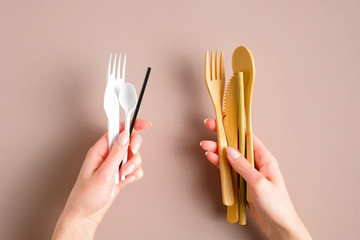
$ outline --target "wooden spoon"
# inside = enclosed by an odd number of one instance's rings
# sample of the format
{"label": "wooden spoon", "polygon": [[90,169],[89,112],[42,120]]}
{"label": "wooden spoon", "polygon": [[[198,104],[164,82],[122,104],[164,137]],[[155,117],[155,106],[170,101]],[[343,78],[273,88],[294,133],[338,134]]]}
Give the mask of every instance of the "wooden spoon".
{"label": "wooden spoon", "polygon": [[[232,59],[232,64],[233,72],[235,73],[239,72],[243,72],[244,86],[244,100],[245,104],[246,124],[246,158],[254,168],[253,138],[252,131],[251,112],[251,108],[252,98],[255,80],[255,70],[254,59],[249,49],[243,46],[240,46],[234,51]],[[250,197],[249,188],[247,188],[247,200],[250,204],[252,202]]]}

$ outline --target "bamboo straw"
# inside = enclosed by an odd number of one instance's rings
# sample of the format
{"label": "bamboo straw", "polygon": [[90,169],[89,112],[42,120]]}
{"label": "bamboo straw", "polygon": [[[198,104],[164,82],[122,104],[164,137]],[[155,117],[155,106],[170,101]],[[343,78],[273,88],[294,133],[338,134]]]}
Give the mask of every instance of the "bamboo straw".
{"label": "bamboo straw", "polygon": [[[238,95],[239,99],[238,101],[239,105],[238,116],[239,141],[238,140],[239,146],[239,150],[242,155],[245,156],[245,117],[244,96],[244,87],[243,72],[237,72],[236,74],[238,82],[237,87],[238,85]],[[240,201],[239,212],[240,210],[239,216],[240,214],[239,223],[241,225],[246,225],[246,194],[245,183],[244,179],[240,176]]]}

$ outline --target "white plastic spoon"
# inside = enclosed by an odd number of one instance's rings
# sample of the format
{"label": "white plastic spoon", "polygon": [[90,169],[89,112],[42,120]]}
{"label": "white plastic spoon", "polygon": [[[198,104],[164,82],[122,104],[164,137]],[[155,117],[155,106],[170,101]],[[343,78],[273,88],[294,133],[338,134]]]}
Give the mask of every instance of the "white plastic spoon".
{"label": "white plastic spoon", "polygon": [[[134,87],[131,83],[124,83],[120,89],[119,98],[119,102],[125,113],[125,130],[129,132],[130,132],[130,126],[131,116],[136,107],[137,103],[137,95],[136,91]],[[127,152],[122,162],[122,166],[126,166],[125,165],[127,161]],[[121,180],[124,181],[126,176],[122,174],[121,176]]]}

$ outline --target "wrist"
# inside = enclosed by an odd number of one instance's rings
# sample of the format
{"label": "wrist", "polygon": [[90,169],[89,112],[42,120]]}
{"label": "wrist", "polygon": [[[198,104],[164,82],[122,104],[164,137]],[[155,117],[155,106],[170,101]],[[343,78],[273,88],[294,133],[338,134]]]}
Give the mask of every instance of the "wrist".
{"label": "wrist", "polygon": [[280,240],[278,239],[295,240],[312,240],[312,239],[308,231],[305,226],[302,222],[300,218],[297,216],[292,220],[294,221],[287,222],[287,224],[275,226],[269,237],[269,239],[273,239]]}
{"label": "wrist", "polygon": [[312,238],[310,234],[307,229],[299,217],[297,222],[298,223],[293,225],[287,230],[289,238],[287,239],[300,240],[312,240]]}
{"label": "wrist", "polygon": [[73,239],[93,239],[98,225],[97,223],[86,217],[82,217],[78,215],[70,213],[63,212],[60,217],[56,225],[52,240]]}

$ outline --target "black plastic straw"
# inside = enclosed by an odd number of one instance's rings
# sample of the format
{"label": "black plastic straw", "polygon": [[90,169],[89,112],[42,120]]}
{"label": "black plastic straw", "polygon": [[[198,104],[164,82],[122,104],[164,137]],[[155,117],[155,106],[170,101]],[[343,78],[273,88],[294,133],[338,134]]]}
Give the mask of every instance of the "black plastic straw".
{"label": "black plastic straw", "polygon": [[130,135],[131,135],[136,119],[139,111],[142,100],[146,87],[151,70],[150,66],[149,68],[148,66],[147,70],[143,84],[141,90],[138,101],[136,107],[131,124],[130,129]]}

